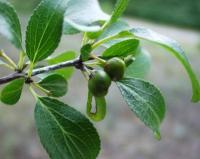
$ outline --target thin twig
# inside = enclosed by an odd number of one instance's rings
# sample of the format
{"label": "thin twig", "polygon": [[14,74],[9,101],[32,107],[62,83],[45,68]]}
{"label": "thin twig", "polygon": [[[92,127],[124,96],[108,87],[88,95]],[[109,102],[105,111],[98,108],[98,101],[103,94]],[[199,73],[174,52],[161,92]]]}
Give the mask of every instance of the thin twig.
{"label": "thin twig", "polygon": [[[32,74],[31,76],[33,77],[34,76],[45,73],[49,73],[48,72],[60,69],[67,67],[73,67],[80,68],[77,66],[82,65],[82,63],[79,58],[76,59],[68,61],[53,65],[47,66],[41,68],[35,69],[33,69]],[[0,85],[7,83],[16,79],[23,78],[27,79],[28,77],[28,73],[26,72],[16,72],[14,73],[4,77],[0,78]]]}

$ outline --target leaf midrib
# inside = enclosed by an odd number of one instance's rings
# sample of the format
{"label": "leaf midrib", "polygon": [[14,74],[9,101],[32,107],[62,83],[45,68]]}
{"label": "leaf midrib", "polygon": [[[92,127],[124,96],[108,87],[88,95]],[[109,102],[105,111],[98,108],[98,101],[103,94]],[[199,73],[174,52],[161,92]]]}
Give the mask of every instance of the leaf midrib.
{"label": "leaf midrib", "polygon": [[[61,129],[62,133],[63,136],[66,141],[66,138],[64,134],[66,134],[70,139],[71,140],[71,136],[73,136],[76,137],[75,136],[70,133],[65,131],[62,127],[62,126],[59,122],[47,107],[39,100],[41,105],[42,105],[43,109],[44,107],[49,113],[51,117],[52,115],[53,120],[57,123],[58,127]],[[73,122],[69,119],[65,117],[62,116],[64,115],[62,115],[58,112],[52,109],[51,110],[53,111],[64,118],[64,119],[68,119],[66,120],[70,121],[75,124],[74,122]],[[83,159],[84,159],[84,157],[82,153],[77,146],[76,148],[79,152]],[[80,142],[81,140],[83,144],[84,142],[78,137],[75,138],[78,138]],[[72,141],[71,142],[74,144],[72,145],[77,145]],[[86,147],[89,151],[90,153],[90,148],[89,150],[87,146]],[[67,145],[65,145],[68,147],[71,147]],[[73,153],[70,154],[73,156]],[[79,125],[77,126],[80,127],[82,129]]]}
{"label": "leaf midrib", "polygon": [[[153,113],[158,125],[159,126],[161,122],[158,115],[156,113],[151,107],[152,106],[148,103],[150,103],[154,105],[152,102],[147,102],[146,99],[142,98],[139,94],[125,85],[124,86],[128,89],[130,89],[128,90],[132,92],[133,91],[137,96],[139,98],[143,101],[144,101],[145,105],[147,105],[150,111]],[[135,88],[135,87],[134,86],[134,88]]]}
{"label": "leaf midrib", "polygon": [[[39,52],[38,52],[40,48],[41,43],[45,34],[47,29],[49,26],[50,22],[52,18],[55,14],[57,12],[53,12],[50,16],[49,20],[46,26],[42,35],[38,44],[38,46],[36,50],[35,52],[35,50],[36,42],[34,46],[34,50],[35,54],[34,52],[35,55],[33,59],[33,62],[35,62],[37,56]],[[58,7],[59,5],[60,7],[60,0],[59,2],[55,8],[55,11]],[[40,57],[44,56],[42,55],[41,55],[37,58],[40,59]],[[36,29],[36,32],[37,33],[38,29]],[[37,34],[36,34],[35,37],[36,39]],[[38,28],[38,24],[37,23],[37,28]]]}

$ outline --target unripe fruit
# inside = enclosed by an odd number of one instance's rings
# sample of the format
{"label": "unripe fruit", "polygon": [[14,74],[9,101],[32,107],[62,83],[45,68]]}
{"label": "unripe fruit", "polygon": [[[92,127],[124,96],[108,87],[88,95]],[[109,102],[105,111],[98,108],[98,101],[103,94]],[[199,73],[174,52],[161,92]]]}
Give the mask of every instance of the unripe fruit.
{"label": "unripe fruit", "polygon": [[122,59],[115,57],[107,61],[104,67],[104,69],[108,74],[113,81],[118,81],[122,79],[124,75],[126,67],[125,63]]}
{"label": "unripe fruit", "polygon": [[111,84],[111,80],[109,76],[105,71],[101,70],[93,70],[91,74],[91,77],[88,82],[88,88],[92,94],[96,97],[102,97],[106,95]]}

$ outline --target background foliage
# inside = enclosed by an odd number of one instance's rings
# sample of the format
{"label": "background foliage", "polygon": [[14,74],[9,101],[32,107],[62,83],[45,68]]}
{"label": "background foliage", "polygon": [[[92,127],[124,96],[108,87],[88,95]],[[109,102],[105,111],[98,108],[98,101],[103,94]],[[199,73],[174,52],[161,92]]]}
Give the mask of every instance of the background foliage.
{"label": "background foliage", "polygon": [[[192,27],[198,29],[200,28],[200,17],[199,19],[200,11],[200,1],[198,0],[164,0],[166,1],[160,0],[146,0],[148,1],[142,0],[130,0],[130,3],[125,13],[126,14],[130,16],[140,17],[143,18],[156,21],[158,22],[162,22],[166,23],[173,24],[185,27]],[[114,4],[115,0],[109,0]],[[102,1],[107,3],[106,0],[102,0]]]}
{"label": "background foliage", "polygon": [[[196,29],[200,29],[200,17],[199,19],[200,11],[200,1],[198,0],[164,0],[166,1],[160,0],[147,0],[149,1],[141,0],[130,0],[130,3],[125,13],[126,15],[131,16],[138,17],[155,21],[165,23],[172,24],[185,27],[191,27]],[[40,1],[41,0],[8,0],[11,2],[16,6],[17,10],[24,12],[28,12],[34,8]],[[100,0],[105,9],[105,10],[110,11],[113,5],[116,1],[117,0]]]}

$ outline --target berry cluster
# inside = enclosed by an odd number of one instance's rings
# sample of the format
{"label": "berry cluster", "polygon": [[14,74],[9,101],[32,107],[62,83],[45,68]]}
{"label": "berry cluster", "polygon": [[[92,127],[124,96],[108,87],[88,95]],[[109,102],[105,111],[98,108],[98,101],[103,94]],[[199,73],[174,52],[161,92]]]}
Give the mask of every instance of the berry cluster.
{"label": "berry cluster", "polygon": [[108,92],[108,90],[111,84],[111,81],[118,81],[122,79],[124,75],[126,67],[125,61],[120,58],[116,57],[110,59],[104,64],[103,69],[96,69],[91,71],[90,78],[88,82],[88,87],[91,93],[96,97],[104,97]]}

